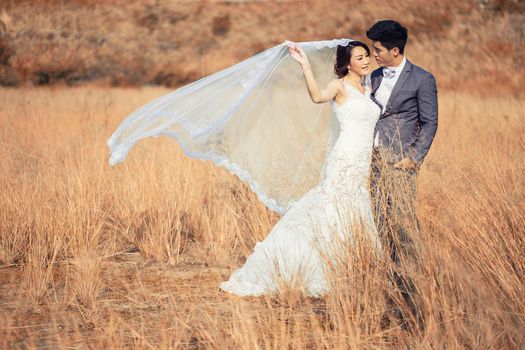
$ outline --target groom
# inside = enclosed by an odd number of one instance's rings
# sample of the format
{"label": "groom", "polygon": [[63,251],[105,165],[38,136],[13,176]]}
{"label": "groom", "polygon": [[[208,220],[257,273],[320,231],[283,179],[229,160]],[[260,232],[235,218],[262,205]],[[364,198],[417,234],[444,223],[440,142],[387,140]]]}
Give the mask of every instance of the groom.
{"label": "groom", "polygon": [[[418,170],[430,148],[437,129],[438,119],[438,108],[436,82],[433,75],[407,60],[404,55],[404,49],[408,38],[407,29],[394,20],[385,20],[375,23],[365,34],[371,40],[375,59],[380,68],[371,74],[372,97],[383,110],[375,128],[371,186],[376,222],[379,231],[393,261],[399,267],[401,258],[415,259],[417,254],[413,239],[420,231],[415,206]],[[404,277],[395,272],[395,279],[402,292],[406,294],[411,292],[411,288]]]}

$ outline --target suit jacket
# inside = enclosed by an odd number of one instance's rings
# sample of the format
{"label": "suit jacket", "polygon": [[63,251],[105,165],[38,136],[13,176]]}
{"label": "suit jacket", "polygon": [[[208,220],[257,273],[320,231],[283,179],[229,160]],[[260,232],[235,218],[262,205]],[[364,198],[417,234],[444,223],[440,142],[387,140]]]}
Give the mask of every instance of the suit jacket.
{"label": "suit jacket", "polygon": [[[418,164],[421,164],[431,145],[438,126],[438,107],[436,81],[432,74],[413,64],[407,60],[406,64],[395,85],[388,101],[384,113],[379,117],[374,135],[378,132],[380,154],[384,153],[389,158],[385,161],[395,162],[400,160],[404,157],[408,157]],[[380,106],[374,96],[383,78],[382,67],[371,73],[372,97]]]}

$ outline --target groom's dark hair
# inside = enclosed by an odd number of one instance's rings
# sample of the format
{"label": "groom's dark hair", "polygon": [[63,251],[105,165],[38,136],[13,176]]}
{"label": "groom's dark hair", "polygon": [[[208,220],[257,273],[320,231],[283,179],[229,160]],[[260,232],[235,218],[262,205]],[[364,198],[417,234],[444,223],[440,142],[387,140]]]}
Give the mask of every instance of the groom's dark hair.
{"label": "groom's dark hair", "polygon": [[408,39],[408,33],[407,29],[397,22],[392,20],[382,20],[374,24],[366,33],[367,37],[371,40],[380,42],[382,46],[383,46],[390,50],[395,47],[398,47],[401,54],[404,54],[404,50],[406,43]]}

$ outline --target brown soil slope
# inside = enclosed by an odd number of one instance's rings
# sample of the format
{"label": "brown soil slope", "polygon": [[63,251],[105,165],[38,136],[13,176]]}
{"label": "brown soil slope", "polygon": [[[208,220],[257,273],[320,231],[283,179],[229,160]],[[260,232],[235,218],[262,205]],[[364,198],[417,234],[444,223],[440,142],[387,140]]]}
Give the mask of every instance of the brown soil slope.
{"label": "brown soil slope", "polygon": [[315,0],[293,1],[106,1],[84,0],[66,1],[41,0],[25,1],[5,0],[0,3],[0,85],[9,86],[62,83],[70,85],[93,81],[105,85],[137,86],[147,84],[176,86],[187,83],[226,67],[287,39],[299,41],[346,37],[362,39],[367,28],[377,20],[387,18],[397,19],[408,27],[410,35],[407,57],[436,74],[441,87],[459,87],[482,92],[496,85],[501,92],[511,91],[522,84],[524,72],[520,65],[525,59],[525,5],[520,1],[468,1],[408,0],[393,6],[379,0],[363,1],[327,1]]}

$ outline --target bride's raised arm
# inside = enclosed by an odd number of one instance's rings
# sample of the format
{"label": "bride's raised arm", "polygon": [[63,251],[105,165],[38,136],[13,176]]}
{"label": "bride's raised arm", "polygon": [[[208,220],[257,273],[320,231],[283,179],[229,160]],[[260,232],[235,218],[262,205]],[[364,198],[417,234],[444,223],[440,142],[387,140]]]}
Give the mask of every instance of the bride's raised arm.
{"label": "bride's raised arm", "polygon": [[336,97],[340,90],[340,84],[337,79],[331,80],[325,89],[321,90],[318,86],[314,76],[307,56],[303,49],[297,45],[289,47],[289,53],[295,60],[301,64],[304,74],[307,87],[310,97],[314,103],[324,103],[332,100]]}

